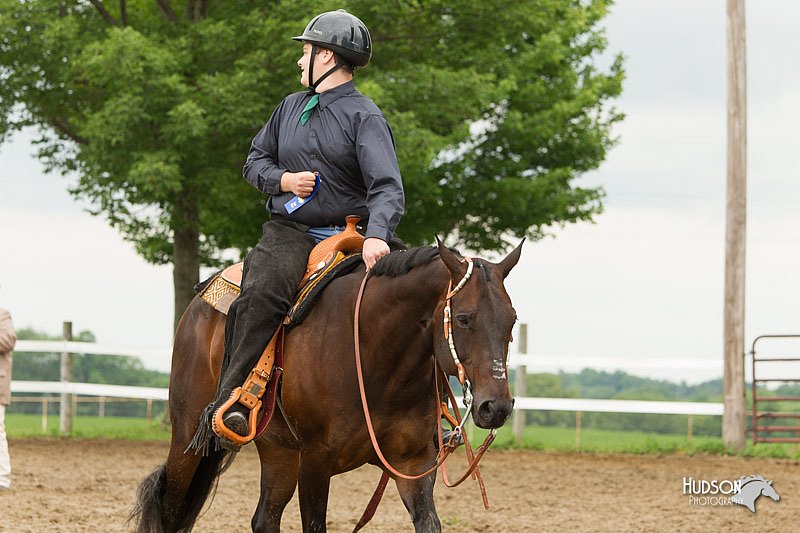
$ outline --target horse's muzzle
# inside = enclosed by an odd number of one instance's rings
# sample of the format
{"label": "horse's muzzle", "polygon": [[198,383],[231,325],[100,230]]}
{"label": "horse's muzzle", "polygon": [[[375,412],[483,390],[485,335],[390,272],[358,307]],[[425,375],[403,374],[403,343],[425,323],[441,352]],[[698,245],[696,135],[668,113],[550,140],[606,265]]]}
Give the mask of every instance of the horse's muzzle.
{"label": "horse's muzzle", "polygon": [[510,416],[514,402],[511,398],[510,400],[489,400],[481,402],[474,414],[475,423],[478,427],[486,429],[493,429],[501,427]]}

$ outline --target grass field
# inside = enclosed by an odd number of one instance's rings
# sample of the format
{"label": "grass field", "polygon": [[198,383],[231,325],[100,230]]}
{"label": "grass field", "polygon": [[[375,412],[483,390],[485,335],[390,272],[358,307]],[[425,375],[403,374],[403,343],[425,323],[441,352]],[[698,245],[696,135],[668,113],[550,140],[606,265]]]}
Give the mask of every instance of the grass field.
{"label": "grass field", "polygon": [[[572,452],[626,453],[641,454],[692,454],[696,453],[729,454],[719,437],[693,437],[689,443],[685,435],[674,435],[594,429],[581,430],[580,447],[576,446],[575,428],[530,426],[526,428],[523,444],[514,443],[511,427],[500,429],[493,448],[520,448]],[[140,418],[112,417],[78,417],[74,420],[73,436],[79,438],[107,438],[127,440],[170,440],[170,430],[159,420],[150,421]],[[42,419],[40,415],[9,414],[6,418],[7,431],[11,439],[21,438],[58,437],[59,416],[48,416],[47,433],[42,433]],[[760,444],[756,446],[750,444],[742,454],[748,456],[800,459],[800,446],[783,444]],[[472,427],[467,434],[475,447],[483,440],[486,432]]]}
{"label": "grass field", "polygon": [[[79,416],[73,419],[73,436],[79,438],[106,438],[126,440],[170,440],[170,429],[157,419],[149,422],[144,418]],[[6,414],[6,429],[10,438],[59,437],[59,415],[50,415],[47,419],[47,432],[42,432],[42,415]]]}

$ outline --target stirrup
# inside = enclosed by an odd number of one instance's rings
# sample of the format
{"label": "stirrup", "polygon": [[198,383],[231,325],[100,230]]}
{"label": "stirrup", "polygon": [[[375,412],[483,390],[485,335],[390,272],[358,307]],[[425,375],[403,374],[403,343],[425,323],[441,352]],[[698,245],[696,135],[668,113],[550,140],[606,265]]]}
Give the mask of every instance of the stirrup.
{"label": "stirrup", "polygon": [[[444,448],[451,447],[454,449],[464,444],[465,442],[463,435],[459,432],[456,436],[456,431],[452,430],[442,429],[442,440]],[[441,451],[440,450],[438,439],[438,437],[435,433],[434,438],[434,446],[437,452]]]}
{"label": "stirrup", "polygon": [[248,443],[254,439],[256,435],[258,414],[261,407],[261,402],[259,399],[249,412],[248,425],[249,430],[247,435],[240,435],[227,426],[224,419],[227,412],[240,398],[242,394],[242,388],[238,387],[232,391],[228,400],[216,410],[212,419],[212,430],[220,438],[228,441],[232,444],[239,447]]}
{"label": "stirrup", "polygon": [[456,447],[464,444],[465,442],[462,432],[457,432],[453,430],[448,430],[444,429],[442,432],[442,439],[445,444],[449,443],[451,439],[453,439],[453,443]]}

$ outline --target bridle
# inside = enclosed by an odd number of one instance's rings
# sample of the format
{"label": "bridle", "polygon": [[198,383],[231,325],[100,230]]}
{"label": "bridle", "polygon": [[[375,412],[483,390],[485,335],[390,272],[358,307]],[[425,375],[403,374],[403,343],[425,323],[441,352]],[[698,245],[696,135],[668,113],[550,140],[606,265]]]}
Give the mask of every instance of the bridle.
{"label": "bridle", "polygon": [[[459,358],[453,341],[451,300],[465,285],[472,275],[474,264],[471,258],[465,258],[467,270],[464,276],[453,289],[451,278],[445,299],[444,316],[444,331],[458,374],[458,378],[464,389],[464,399],[467,413],[462,420],[457,408],[452,415],[442,409],[444,402],[440,402],[439,381],[443,375],[451,401],[455,409],[455,400],[446,378],[446,374],[439,366],[434,354],[434,387],[437,406],[439,452],[435,464],[423,473],[415,475],[403,474],[390,465],[384,456],[377,441],[367,402],[361,363],[359,333],[359,321],[360,307],[366,283],[370,275],[368,270],[362,282],[357,296],[354,320],[355,355],[358,381],[364,413],[373,448],[386,469],[398,477],[410,480],[422,478],[442,466],[445,484],[449,487],[455,487],[471,475],[477,478],[483,491],[483,483],[477,468],[480,460],[495,438],[497,430],[492,430],[474,454],[463,431],[463,426],[471,413],[473,400],[470,381]],[[456,449],[458,436],[463,436],[470,464],[466,473],[454,483],[449,482],[444,464],[449,454]],[[441,420],[443,414],[455,427],[452,435],[447,443],[443,443]],[[484,504],[488,505],[486,499],[484,490]]]}
{"label": "bridle", "polygon": [[[466,371],[458,356],[454,342],[452,326],[452,309],[451,300],[465,285],[471,277],[474,269],[474,263],[471,257],[466,257],[461,261],[467,263],[467,269],[464,276],[454,288],[452,286],[452,278],[448,283],[448,290],[445,300],[445,306],[443,312],[443,326],[444,336],[448,343],[449,350],[457,370],[457,376],[463,391],[463,399],[465,407],[465,416],[454,428],[455,439],[463,434],[463,427],[471,415],[473,402],[472,387],[471,383],[466,374]],[[489,432],[493,439],[497,431],[495,428]]]}

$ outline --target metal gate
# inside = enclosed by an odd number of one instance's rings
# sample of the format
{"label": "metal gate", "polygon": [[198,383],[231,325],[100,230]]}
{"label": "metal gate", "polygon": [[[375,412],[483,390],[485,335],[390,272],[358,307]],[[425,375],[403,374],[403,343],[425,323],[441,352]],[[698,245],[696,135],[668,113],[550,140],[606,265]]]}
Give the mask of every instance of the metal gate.
{"label": "metal gate", "polygon": [[[797,402],[800,409],[800,396],[769,396],[759,395],[757,386],[772,383],[800,383],[800,365],[796,366],[797,375],[791,375],[780,377],[758,378],[757,370],[776,362],[800,362],[800,355],[792,357],[767,357],[757,354],[756,345],[761,339],[800,339],[800,335],[763,335],[756,338],[753,342],[751,351],[752,363],[752,435],[754,444],[761,442],[800,442],[800,412],[760,410],[765,403],[768,407],[775,402]],[[776,420],[791,419],[795,424],[776,425]],[[791,436],[772,436],[776,433],[791,434]]]}

